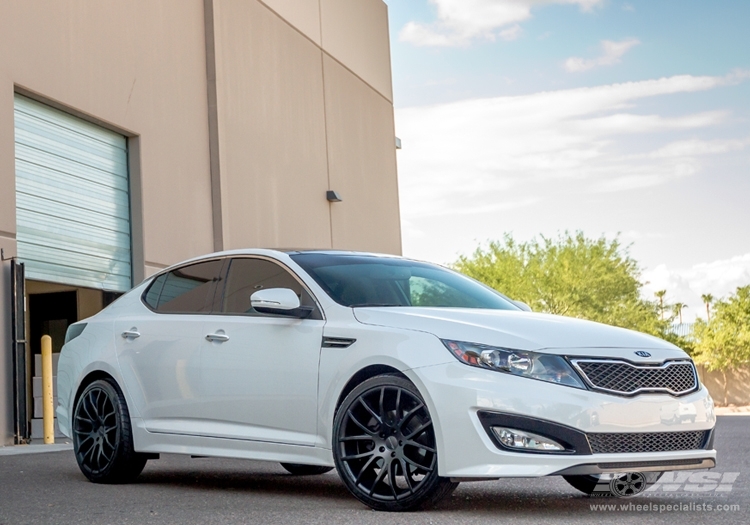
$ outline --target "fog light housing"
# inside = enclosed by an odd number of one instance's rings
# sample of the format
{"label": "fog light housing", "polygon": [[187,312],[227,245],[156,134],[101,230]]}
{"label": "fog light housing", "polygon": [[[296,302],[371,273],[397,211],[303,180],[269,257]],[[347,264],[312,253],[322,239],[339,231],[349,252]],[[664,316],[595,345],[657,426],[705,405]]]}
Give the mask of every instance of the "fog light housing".
{"label": "fog light housing", "polygon": [[492,427],[493,432],[501,444],[510,449],[533,451],[541,451],[558,452],[565,451],[565,447],[559,443],[550,438],[533,433],[510,428],[500,427]]}

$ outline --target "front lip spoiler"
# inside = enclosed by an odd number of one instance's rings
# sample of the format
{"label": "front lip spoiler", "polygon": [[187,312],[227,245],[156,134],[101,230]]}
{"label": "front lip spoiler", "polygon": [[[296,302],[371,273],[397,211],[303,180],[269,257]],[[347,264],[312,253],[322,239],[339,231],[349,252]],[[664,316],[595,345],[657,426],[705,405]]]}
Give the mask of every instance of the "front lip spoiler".
{"label": "front lip spoiler", "polygon": [[682,470],[687,470],[710,469],[716,466],[715,458],[697,458],[695,459],[651,461],[614,462],[586,464],[570,467],[553,473],[549,476],[568,475],[583,475],[627,472],[654,472]]}

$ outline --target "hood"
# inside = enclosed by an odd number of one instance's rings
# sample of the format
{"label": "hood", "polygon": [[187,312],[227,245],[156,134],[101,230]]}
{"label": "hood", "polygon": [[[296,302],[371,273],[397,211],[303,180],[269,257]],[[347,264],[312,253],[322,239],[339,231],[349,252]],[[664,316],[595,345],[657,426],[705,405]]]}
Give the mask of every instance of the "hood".
{"label": "hood", "polygon": [[[645,334],[590,321],[554,315],[519,311],[470,309],[396,307],[377,308],[354,308],[354,314],[358,321],[364,324],[426,332],[433,334],[439,338],[464,341],[521,350],[536,351],[574,356],[620,357],[635,361],[657,361],[688,357],[681,349],[661,339]],[[653,357],[642,358],[635,355],[633,350],[647,350]]]}

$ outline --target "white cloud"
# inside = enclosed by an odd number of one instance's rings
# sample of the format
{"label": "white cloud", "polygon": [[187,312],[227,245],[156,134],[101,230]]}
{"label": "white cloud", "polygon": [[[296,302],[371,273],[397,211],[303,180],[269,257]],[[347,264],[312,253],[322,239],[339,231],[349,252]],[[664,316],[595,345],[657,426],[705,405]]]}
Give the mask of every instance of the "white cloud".
{"label": "white cloud", "polygon": [[716,299],[724,298],[734,292],[738,286],[745,286],[750,284],[750,253],[728,259],[698,264],[688,268],[669,268],[665,265],[659,265],[651,270],[645,271],[642,278],[649,283],[643,289],[646,298],[653,299],[653,293],[658,290],[667,290],[667,299],[670,304],[680,301],[688,305],[688,309],[683,313],[685,322],[693,320],[697,317],[706,318],[705,306],[701,298],[702,294],[712,294]]}
{"label": "white cloud", "polygon": [[589,70],[596,67],[613,65],[621,62],[621,58],[631,49],[641,42],[636,39],[629,39],[617,42],[606,40],[601,41],[602,55],[596,58],[590,59],[586,59],[578,57],[572,57],[567,59],[564,64],[565,69],[570,72],[580,72]]}
{"label": "white cloud", "polygon": [[500,38],[506,41],[512,41],[518,39],[521,35],[523,31],[520,25],[516,24],[509,28],[501,31],[499,33]]}
{"label": "white cloud", "polygon": [[400,40],[419,46],[465,46],[477,39],[494,41],[498,37],[507,40],[513,40],[519,37],[522,29],[517,24],[531,17],[532,8],[548,4],[565,4],[578,5],[582,10],[587,11],[603,3],[604,0],[429,0],[437,9],[437,21],[429,24],[409,21],[400,32]]}
{"label": "white cloud", "polygon": [[719,154],[740,150],[750,145],[750,137],[744,139],[728,140],[714,140],[710,141],[695,139],[671,142],[655,151],[650,155],[655,158],[692,157]]}
{"label": "white cloud", "polygon": [[619,191],[650,187],[692,175],[701,169],[701,160],[694,150],[721,152],[723,148],[741,148],[750,145],[747,141],[702,141],[674,142],[665,146],[650,140],[635,150],[625,150],[620,144],[625,137],[639,137],[647,133],[691,130],[696,131],[724,122],[726,115],[720,112],[705,112],[680,116],[640,115],[632,112],[639,99],[663,95],[707,90],[738,81],[736,74],[725,77],[678,76],[653,80],[540,93],[529,95],[469,100],[440,105],[401,109],[396,112],[397,133],[406,146],[399,154],[400,194],[403,216],[407,219],[487,212],[493,210],[525,207],[532,195],[536,202],[573,191],[578,194]]}

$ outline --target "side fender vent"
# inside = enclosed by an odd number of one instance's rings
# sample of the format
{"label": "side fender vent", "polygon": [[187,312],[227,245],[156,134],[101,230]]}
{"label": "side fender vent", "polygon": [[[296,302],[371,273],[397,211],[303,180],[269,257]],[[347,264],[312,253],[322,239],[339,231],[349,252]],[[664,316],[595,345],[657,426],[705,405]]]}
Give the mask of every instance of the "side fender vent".
{"label": "side fender vent", "polygon": [[356,339],[352,338],[348,338],[328,337],[324,336],[322,339],[322,348],[347,348],[356,342]]}

